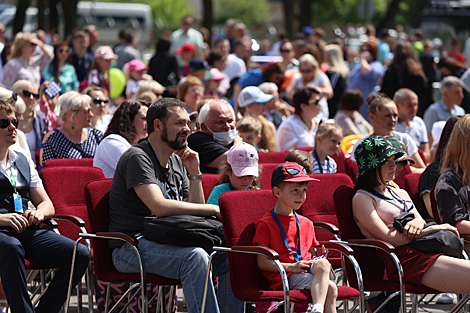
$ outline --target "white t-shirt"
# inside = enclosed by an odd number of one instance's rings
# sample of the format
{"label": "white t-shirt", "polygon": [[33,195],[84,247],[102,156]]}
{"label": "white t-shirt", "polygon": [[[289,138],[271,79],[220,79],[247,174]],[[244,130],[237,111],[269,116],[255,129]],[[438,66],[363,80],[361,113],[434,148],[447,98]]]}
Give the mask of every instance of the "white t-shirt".
{"label": "white t-shirt", "polygon": [[[401,133],[399,132],[393,131],[393,133],[405,146],[407,154],[411,157],[412,156],[418,151],[418,147],[415,143],[411,136],[405,133]],[[367,136],[357,141],[353,147],[353,150],[351,155],[351,159],[352,161],[356,161],[354,155],[354,153],[358,145],[364,140],[370,137],[370,135]]]}
{"label": "white t-shirt", "polygon": [[246,65],[244,61],[235,54],[229,54],[227,58],[227,64],[225,70],[222,72],[224,73],[229,77],[230,81],[237,77],[239,78],[243,76],[244,73],[245,75],[246,69]]}
{"label": "white t-shirt", "polygon": [[93,166],[102,169],[104,174],[106,178],[113,178],[116,167],[119,160],[121,156],[131,145],[125,138],[119,135],[115,134],[111,134],[102,140],[98,147],[97,147],[93,161]]}
{"label": "white t-shirt", "polygon": [[295,145],[295,148],[308,147],[313,147],[314,143],[315,135],[318,128],[318,123],[312,132],[307,127],[304,122],[299,119],[296,115],[292,115],[282,121],[277,131],[277,144],[279,151],[285,151]]}

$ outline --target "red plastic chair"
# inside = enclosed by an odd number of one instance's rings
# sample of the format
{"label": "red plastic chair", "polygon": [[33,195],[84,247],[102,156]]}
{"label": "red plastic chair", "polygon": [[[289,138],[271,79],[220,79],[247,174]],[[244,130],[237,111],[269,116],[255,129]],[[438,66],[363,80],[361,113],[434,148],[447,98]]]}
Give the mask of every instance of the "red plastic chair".
{"label": "red plastic chair", "polygon": [[421,173],[412,173],[405,176],[405,189],[410,196],[413,203],[423,219],[428,220],[432,220],[420,195],[418,185],[419,187],[419,180]]}
{"label": "red plastic chair", "polygon": [[202,183],[203,191],[206,203],[213,189],[218,183],[219,175],[217,174],[203,174]]}
{"label": "red plastic chair", "polygon": [[[413,301],[412,312],[416,312],[418,303],[417,298],[417,294],[435,294],[441,292],[431,288],[418,286],[404,280],[403,270],[399,261],[394,252],[395,248],[390,244],[383,241],[372,239],[365,239],[358,227],[353,216],[352,205],[352,199],[355,193],[354,187],[348,186],[341,186],[334,193],[334,199],[341,236],[343,241],[354,248],[355,257],[359,263],[362,271],[364,290],[369,291],[400,291],[401,308],[406,308],[405,292],[413,293]],[[353,269],[347,263],[345,273],[351,286],[357,287],[357,284]],[[467,299],[463,299],[453,308],[451,312],[455,312],[462,308]]]}
{"label": "red plastic chair", "polygon": [[407,175],[412,173],[412,172],[410,167],[408,163],[403,169],[395,178],[393,181],[402,189],[405,189],[406,185],[405,180],[405,178]]}
{"label": "red plastic chair", "polygon": [[[262,274],[261,270],[257,267],[256,254],[264,255],[277,263],[282,277],[286,279],[285,271],[278,261],[278,254],[274,251],[265,247],[253,246],[252,241],[255,231],[255,225],[258,220],[275,205],[276,200],[271,190],[260,190],[258,191],[235,191],[222,194],[220,201],[221,213],[227,249],[223,247],[214,247],[215,252],[211,255],[211,260],[215,253],[228,253],[230,270],[230,280],[233,293],[239,300],[252,302],[275,301],[284,301],[286,307],[290,307],[290,302],[301,303],[307,303],[311,301],[309,290],[297,290],[289,291],[287,284],[282,292],[270,290],[268,282]],[[355,303],[363,310],[363,299],[359,290],[343,286],[338,286],[338,300],[353,299],[360,299]],[[331,242],[320,242],[328,248],[341,251],[346,257],[354,262],[351,249],[344,245]],[[321,224],[316,222],[315,226]],[[360,273],[358,276],[361,280]]]}
{"label": "red plastic chair", "polygon": [[259,162],[260,164],[269,163],[275,163],[279,164],[284,162],[285,154],[286,156],[288,152],[286,151],[282,151],[284,152],[262,152],[258,153],[259,158]]}
{"label": "red plastic chair", "polygon": [[53,167],[62,166],[60,167],[69,166],[82,166],[93,167],[93,158],[74,159],[70,158],[72,159],[51,159],[44,163],[43,168],[48,167]]}
{"label": "red plastic chair", "polygon": [[[121,273],[116,270],[112,261],[112,251],[108,246],[108,239],[117,239],[129,243],[141,260],[139,251],[137,247],[138,243],[137,239],[127,234],[118,232],[108,232],[109,220],[109,196],[112,179],[104,179],[87,183],[85,187],[85,194],[88,214],[90,222],[89,227],[91,233],[87,234],[84,233],[80,234],[81,239],[90,239],[92,243],[94,252],[92,256],[94,264],[95,273],[100,280],[110,282],[122,282],[137,283],[129,288],[111,310],[112,312],[133,289],[139,288],[142,295],[142,308],[144,313],[148,313],[148,304],[146,288],[142,288],[142,286],[147,286],[147,283],[160,286],[167,285],[181,285],[180,280],[176,280],[163,277],[153,274],[146,274],[144,265],[141,263],[141,269],[140,273]],[[105,311],[108,312],[108,300],[106,298]],[[71,291],[69,285],[69,297]],[[67,300],[67,309],[69,302]],[[169,303],[173,302],[170,299]]]}
{"label": "red plastic chair", "polygon": [[[277,166],[281,163],[265,163],[260,165],[262,165],[262,171],[260,177],[260,185],[261,189],[266,190],[271,190],[271,183],[272,173],[276,166]],[[285,161],[281,162],[282,163]]]}

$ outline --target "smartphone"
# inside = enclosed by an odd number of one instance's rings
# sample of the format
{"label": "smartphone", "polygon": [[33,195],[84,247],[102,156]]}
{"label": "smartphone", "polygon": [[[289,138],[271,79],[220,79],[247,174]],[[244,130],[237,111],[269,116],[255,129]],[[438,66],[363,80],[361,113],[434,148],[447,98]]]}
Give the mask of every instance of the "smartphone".
{"label": "smartphone", "polygon": [[314,261],[318,259],[321,259],[326,257],[328,253],[326,253],[328,252],[324,253],[318,256],[316,256],[310,260]]}
{"label": "smartphone", "polygon": [[44,93],[46,94],[49,99],[52,99],[63,91],[59,84],[57,84],[54,80],[50,85],[49,87],[44,89]]}

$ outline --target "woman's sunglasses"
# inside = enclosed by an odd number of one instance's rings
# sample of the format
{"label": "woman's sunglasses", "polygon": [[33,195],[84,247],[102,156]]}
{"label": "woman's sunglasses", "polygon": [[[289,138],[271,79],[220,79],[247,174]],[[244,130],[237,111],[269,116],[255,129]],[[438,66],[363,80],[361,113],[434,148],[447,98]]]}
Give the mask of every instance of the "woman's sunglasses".
{"label": "woman's sunglasses", "polygon": [[18,126],[18,120],[16,118],[11,120],[7,118],[3,118],[5,119],[0,119],[0,128],[3,129],[4,129],[10,126],[10,122],[16,129]]}
{"label": "woman's sunglasses", "polygon": [[94,98],[96,99],[92,99],[93,103],[97,105],[102,103],[107,104],[110,102],[108,101],[110,100],[106,99]]}
{"label": "woman's sunglasses", "polygon": [[22,92],[24,97],[29,98],[32,96],[33,96],[33,98],[37,100],[38,98],[39,100],[39,94],[32,93],[26,90],[23,90]]}

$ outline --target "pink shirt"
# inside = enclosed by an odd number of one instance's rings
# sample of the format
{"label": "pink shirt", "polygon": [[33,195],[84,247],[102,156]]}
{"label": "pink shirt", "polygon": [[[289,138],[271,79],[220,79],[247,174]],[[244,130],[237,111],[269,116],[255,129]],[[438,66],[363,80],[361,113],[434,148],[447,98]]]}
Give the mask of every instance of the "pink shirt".
{"label": "pink shirt", "polygon": [[[390,198],[390,200],[386,200],[379,197],[365,190],[361,189],[356,192],[368,195],[370,197],[375,201],[376,205],[376,212],[389,229],[393,228],[393,223],[395,218],[404,210],[404,206],[403,202],[391,197],[387,193],[387,198]],[[397,196],[402,199],[406,200],[405,204],[406,210],[412,212],[416,218],[420,216],[415,207],[411,210],[412,203],[405,191],[388,186],[389,189]],[[362,234],[368,239],[375,239],[362,225],[359,221],[355,218],[357,224]]]}
{"label": "pink shirt", "polygon": [[33,82],[38,88],[40,85],[41,74],[46,66],[52,61],[53,57],[43,53],[41,54],[30,58],[29,62],[21,56],[10,59],[4,66],[2,83],[5,87],[7,89],[11,90],[12,85],[17,81],[23,79]]}

